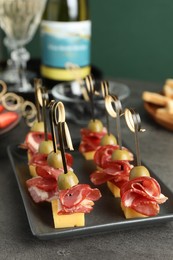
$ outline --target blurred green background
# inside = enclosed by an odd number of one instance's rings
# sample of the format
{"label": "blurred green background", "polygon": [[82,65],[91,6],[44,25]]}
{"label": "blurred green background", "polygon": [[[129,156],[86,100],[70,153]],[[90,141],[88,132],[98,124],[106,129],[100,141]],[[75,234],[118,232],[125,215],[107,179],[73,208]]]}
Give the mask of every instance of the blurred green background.
{"label": "blurred green background", "polygon": [[[92,24],[92,63],[103,71],[105,76],[122,78],[135,79],[150,81],[163,81],[167,78],[173,78],[173,0],[106,0],[89,0]],[[33,58],[40,57],[40,52],[39,33],[38,31],[31,43],[27,45],[27,49],[30,51]],[[6,52],[3,46],[3,35],[1,31],[0,40],[0,60],[3,60],[6,56]]]}

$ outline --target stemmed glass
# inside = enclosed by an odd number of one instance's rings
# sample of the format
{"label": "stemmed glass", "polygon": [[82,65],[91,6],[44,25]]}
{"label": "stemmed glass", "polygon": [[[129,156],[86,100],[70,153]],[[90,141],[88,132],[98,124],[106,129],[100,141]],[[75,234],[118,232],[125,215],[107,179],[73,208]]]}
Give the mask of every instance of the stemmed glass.
{"label": "stemmed glass", "polygon": [[6,45],[11,51],[11,58],[14,63],[18,73],[17,78],[17,83],[13,87],[13,91],[24,92],[32,90],[32,86],[26,76],[26,66],[27,62],[30,58],[30,53],[26,50],[25,45],[31,41],[39,25],[47,0],[0,0],[0,25],[6,35]]}
{"label": "stemmed glass", "polygon": [[[14,46],[11,46],[10,41],[7,37],[4,37],[4,38],[3,42],[6,48],[7,48],[8,56],[6,64],[6,67],[0,73],[0,79],[7,83],[8,84],[12,85],[16,84],[20,85],[20,80],[17,65],[15,61],[13,59],[13,50]],[[36,73],[27,69],[26,68],[25,72],[27,79],[30,80],[36,77]],[[24,61],[26,61],[25,68],[27,63],[27,61],[30,59],[30,55],[27,55],[27,59]]]}

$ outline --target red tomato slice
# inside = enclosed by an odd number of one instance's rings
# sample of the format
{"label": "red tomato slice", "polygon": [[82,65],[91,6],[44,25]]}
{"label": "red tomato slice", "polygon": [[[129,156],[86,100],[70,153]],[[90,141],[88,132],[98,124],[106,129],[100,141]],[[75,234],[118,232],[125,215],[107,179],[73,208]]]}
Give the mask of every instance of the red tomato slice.
{"label": "red tomato slice", "polygon": [[7,112],[0,114],[0,128],[4,128],[8,126],[14,122],[18,119],[18,114],[16,112],[12,112],[10,111],[8,112]]}
{"label": "red tomato slice", "polygon": [[3,105],[0,105],[0,114],[4,109]]}

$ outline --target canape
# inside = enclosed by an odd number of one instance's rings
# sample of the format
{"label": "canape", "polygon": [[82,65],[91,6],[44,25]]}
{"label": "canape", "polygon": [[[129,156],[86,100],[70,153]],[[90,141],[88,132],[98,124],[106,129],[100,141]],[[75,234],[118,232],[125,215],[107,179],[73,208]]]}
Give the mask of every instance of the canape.
{"label": "canape", "polygon": [[[50,116],[51,128],[53,140],[53,151],[50,152],[47,157],[44,154],[44,165],[39,164],[40,157],[38,157],[36,168],[37,175],[43,179],[39,180],[38,181],[38,177],[35,177],[36,183],[32,187],[33,178],[27,181],[28,191],[29,189],[30,194],[35,202],[39,202],[46,201],[51,202],[51,207],[54,225],[55,228],[63,228],[79,226],[85,226],[85,213],[89,213],[93,208],[94,202],[92,201],[98,200],[101,196],[101,192],[97,189],[93,189],[87,184],[79,184],[79,181],[71,166],[72,162],[72,156],[65,153],[65,144],[71,150],[73,150],[73,146],[68,127],[65,121],[65,113],[63,104],[59,101],[57,104],[53,104],[50,108]],[[55,125],[56,123],[59,142],[59,146],[60,150],[57,149],[55,129]],[[54,115],[56,118],[56,109],[58,109],[59,119],[60,121],[56,122]],[[38,186],[39,181],[45,185]],[[51,185],[47,182],[51,180]],[[41,196],[40,194],[40,190],[37,190],[41,188]],[[54,185],[56,181],[56,187]]]}
{"label": "canape", "polygon": [[81,134],[81,141],[79,146],[79,150],[83,155],[86,160],[93,160],[95,152],[97,148],[100,144],[102,137],[104,137],[107,132],[106,128],[105,128],[100,120],[96,119],[92,120],[89,121],[87,128],[82,128],[80,132]]}
{"label": "canape", "polygon": [[131,170],[130,175],[130,180],[123,185],[122,184],[120,192],[121,202],[121,207],[124,213],[126,219],[134,218],[149,217],[158,215],[160,210],[160,206],[159,205],[165,202],[168,198],[164,196],[161,192],[161,189],[159,184],[155,179],[151,177],[149,171],[143,166],[136,166]]}
{"label": "canape", "polygon": [[96,185],[100,185],[104,183],[106,183],[108,187],[114,196],[115,197],[120,197],[120,189],[121,187],[124,183],[125,182],[129,180],[129,173],[133,166],[131,163],[133,160],[133,154],[128,150],[124,147],[123,146],[121,150],[118,145],[112,145],[108,144],[98,147],[97,149],[94,156],[94,160],[97,169],[93,172],[91,173],[90,178],[91,182],[95,184]]}

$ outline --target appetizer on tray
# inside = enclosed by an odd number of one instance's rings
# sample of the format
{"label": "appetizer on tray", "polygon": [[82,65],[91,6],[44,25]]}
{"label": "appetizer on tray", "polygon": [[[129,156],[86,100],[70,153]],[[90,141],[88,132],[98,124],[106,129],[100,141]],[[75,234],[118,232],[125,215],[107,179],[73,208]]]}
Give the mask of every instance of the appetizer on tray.
{"label": "appetizer on tray", "polygon": [[[120,123],[120,117],[122,110],[121,104],[117,97],[109,95],[105,95],[105,103],[107,111],[107,118],[109,114],[116,118],[117,124],[117,129],[118,143],[117,145],[117,141],[113,135],[109,133],[109,124],[107,125],[108,133],[106,136],[104,136],[100,143],[100,145],[97,149],[94,156],[94,161],[97,167],[97,168],[90,176],[90,181],[96,185],[100,185],[106,182],[108,187],[115,197],[120,197],[120,189],[124,182],[127,182],[129,179],[129,173],[132,167],[131,161],[133,161],[133,154],[129,150],[122,146],[121,134]],[[112,108],[111,103],[114,103],[117,111],[113,111],[113,106]],[[109,122],[108,117],[106,122]]]}
{"label": "appetizer on tray", "polygon": [[159,204],[161,204],[165,202],[168,198],[164,196],[161,192],[161,189],[159,184],[154,178],[150,177],[150,174],[148,170],[143,166],[136,166],[131,170],[130,175],[130,180],[123,185],[122,184],[120,193],[121,199],[121,207],[123,211],[126,218],[129,219],[129,218],[144,217],[156,216],[159,212],[160,208]]}
{"label": "appetizer on tray", "polygon": [[103,125],[101,121],[97,119],[91,119],[89,123],[87,128],[82,128],[81,131],[81,140],[79,148],[79,151],[82,153],[86,160],[93,160],[95,152],[97,148],[100,144],[100,142],[103,136],[107,133],[106,129]]}
{"label": "appetizer on tray", "polygon": [[93,160],[95,152],[97,148],[100,144],[101,139],[106,135],[107,131],[107,130],[103,125],[103,124],[99,119],[95,118],[94,113],[94,85],[91,76],[87,76],[86,79],[86,85],[90,102],[91,104],[91,112],[92,118],[89,122],[87,128],[82,128],[81,131],[81,141],[79,147],[79,151],[82,153],[86,160]]}
{"label": "appetizer on tray", "polygon": [[[41,166],[36,168],[37,172],[39,176],[32,178],[26,182],[29,191],[31,196],[35,202],[41,202],[46,201],[51,203],[52,213],[55,228],[63,228],[79,226],[85,226],[85,213],[89,213],[93,209],[94,201],[98,200],[101,196],[101,192],[97,189],[93,189],[87,184],[80,184],[77,177],[72,168],[68,166],[66,153],[65,152],[65,145],[71,150],[73,150],[73,147],[68,127],[65,121],[65,112],[63,104],[60,102],[54,103],[50,106],[50,111],[51,127],[53,142],[53,150],[48,154],[47,159],[48,167]],[[57,148],[55,125],[57,126],[57,131],[59,142],[60,152]],[[51,174],[48,168],[54,172],[58,171],[57,175]],[[58,110],[58,121],[57,118],[57,114],[56,110]],[[40,181],[41,185],[39,187]]]}
{"label": "appetizer on tray", "polygon": [[[30,130],[26,136],[24,143],[20,145],[22,148],[27,149],[28,161],[29,168],[31,176],[37,176],[37,175],[34,164],[39,161],[40,165],[43,160],[43,164],[46,156],[53,148],[52,135],[48,131],[47,121],[46,116],[46,111],[48,104],[48,95],[46,89],[42,87],[40,81],[37,81],[35,85],[35,100],[37,112],[37,120],[33,123],[31,128],[30,129]],[[39,107],[42,106],[42,109]]]}
{"label": "appetizer on tray", "polygon": [[121,207],[123,211],[126,218],[146,217],[155,216],[159,213],[160,209],[159,205],[165,202],[168,198],[161,193],[160,185],[155,179],[151,177],[149,172],[147,168],[141,165],[140,151],[139,149],[138,132],[143,130],[140,126],[140,119],[139,115],[132,109],[125,109],[125,116],[127,124],[131,131],[135,133],[136,154],[137,158],[137,166],[135,166],[131,169],[129,177],[131,179],[122,185],[120,191],[121,203]]}
{"label": "appetizer on tray", "polygon": [[[29,191],[35,202],[39,202],[47,200],[49,201],[53,194],[55,194],[57,190],[57,186],[58,176],[63,173],[63,165],[60,151],[57,147],[57,143],[56,138],[54,126],[52,122],[54,120],[52,116],[53,114],[52,110],[55,109],[57,105],[62,107],[62,103],[50,102],[49,107],[50,113],[49,111],[51,130],[51,136],[53,140],[51,142],[46,142],[46,139],[39,144],[42,144],[41,149],[38,149],[38,152],[34,153],[32,157],[29,162],[29,167],[34,167],[36,174],[35,173],[36,178],[28,180],[27,183]],[[70,153],[65,153],[65,157],[67,164],[68,170],[72,170],[73,157]],[[44,121],[47,120],[44,115]],[[46,132],[45,135],[46,137]],[[46,185],[47,182],[47,187]]]}

